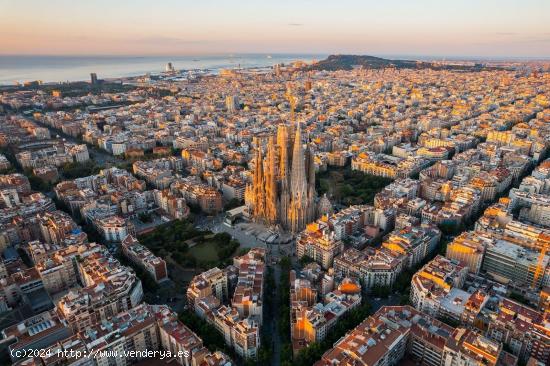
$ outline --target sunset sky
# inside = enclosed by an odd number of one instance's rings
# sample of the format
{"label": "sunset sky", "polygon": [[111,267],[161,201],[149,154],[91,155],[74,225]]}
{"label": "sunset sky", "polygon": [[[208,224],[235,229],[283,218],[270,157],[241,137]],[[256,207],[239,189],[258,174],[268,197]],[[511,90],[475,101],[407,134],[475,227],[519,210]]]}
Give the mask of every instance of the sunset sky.
{"label": "sunset sky", "polygon": [[108,55],[178,55],[206,53],[349,53],[383,55],[519,57],[550,57],[550,0],[377,0],[335,0],[219,1],[159,0],[153,1],[131,0],[0,0],[0,54],[36,54],[73,55],[101,54]]}

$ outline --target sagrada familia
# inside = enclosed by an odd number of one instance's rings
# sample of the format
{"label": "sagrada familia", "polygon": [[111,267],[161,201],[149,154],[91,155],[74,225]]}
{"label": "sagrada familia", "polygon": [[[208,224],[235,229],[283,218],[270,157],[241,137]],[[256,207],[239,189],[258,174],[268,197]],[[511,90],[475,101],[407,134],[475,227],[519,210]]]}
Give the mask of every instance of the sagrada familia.
{"label": "sagrada familia", "polygon": [[284,124],[279,125],[276,136],[267,136],[267,152],[264,159],[261,145],[258,141],[254,159],[254,173],[252,183],[246,188],[245,199],[250,215],[255,221],[270,225],[279,225],[286,230],[295,233],[303,230],[307,224],[315,220],[316,216],[315,168],[313,153],[308,144],[305,150],[302,142],[301,129],[299,122],[295,128]]}

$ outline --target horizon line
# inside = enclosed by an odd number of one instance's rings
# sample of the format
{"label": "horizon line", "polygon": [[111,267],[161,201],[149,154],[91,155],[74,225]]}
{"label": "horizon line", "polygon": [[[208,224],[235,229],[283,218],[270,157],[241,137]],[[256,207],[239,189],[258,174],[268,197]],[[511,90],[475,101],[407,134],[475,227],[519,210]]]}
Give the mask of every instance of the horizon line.
{"label": "horizon line", "polygon": [[505,56],[493,55],[488,56],[472,55],[459,55],[401,54],[373,53],[341,52],[327,52],[323,53],[311,52],[304,52],[300,53],[296,52],[213,52],[188,53],[182,54],[181,53],[169,54],[162,53],[144,54],[135,53],[121,54],[97,53],[75,53],[77,54],[65,53],[54,54],[48,53],[0,53],[0,57],[68,57],[81,58],[88,57],[133,57],[137,58],[156,57],[182,57],[205,56],[224,56],[228,57],[252,55],[259,55],[300,56],[319,56],[326,57],[334,55],[371,56],[383,58],[387,58],[404,59],[408,58],[413,59],[417,58],[438,59],[442,59],[449,58],[456,61],[471,61],[476,60],[499,61],[525,60],[534,61],[546,61],[550,60],[550,55],[544,56],[517,56],[509,55]]}

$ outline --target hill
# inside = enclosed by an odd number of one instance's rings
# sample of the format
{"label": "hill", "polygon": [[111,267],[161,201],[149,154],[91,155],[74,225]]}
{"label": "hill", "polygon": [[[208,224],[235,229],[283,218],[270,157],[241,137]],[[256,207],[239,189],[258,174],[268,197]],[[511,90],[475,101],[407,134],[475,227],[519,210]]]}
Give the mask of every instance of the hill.
{"label": "hill", "polygon": [[386,68],[409,69],[423,69],[427,68],[439,70],[451,70],[478,71],[485,68],[481,65],[477,64],[475,66],[465,65],[461,65],[437,64],[430,62],[406,60],[394,60],[365,55],[330,55],[327,59],[322,60],[312,65],[305,66],[305,70],[324,70],[328,71],[345,70],[350,70],[356,67],[360,66],[367,69],[381,69]]}

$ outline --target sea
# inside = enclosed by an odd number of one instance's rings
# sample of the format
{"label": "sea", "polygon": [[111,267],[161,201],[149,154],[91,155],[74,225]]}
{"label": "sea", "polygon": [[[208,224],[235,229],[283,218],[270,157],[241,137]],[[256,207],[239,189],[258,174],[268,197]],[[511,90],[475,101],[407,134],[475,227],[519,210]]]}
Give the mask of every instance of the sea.
{"label": "sea", "polygon": [[167,63],[171,62],[175,70],[208,70],[213,72],[226,68],[245,68],[266,67],[281,63],[288,63],[299,60],[308,62],[325,58],[328,55],[296,54],[225,54],[221,55],[158,56],[43,56],[21,55],[0,55],[0,85],[13,85],[20,82],[39,80],[43,83],[90,80],[90,73],[96,73],[99,79],[126,77],[143,75],[147,73],[157,74],[164,71]]}

